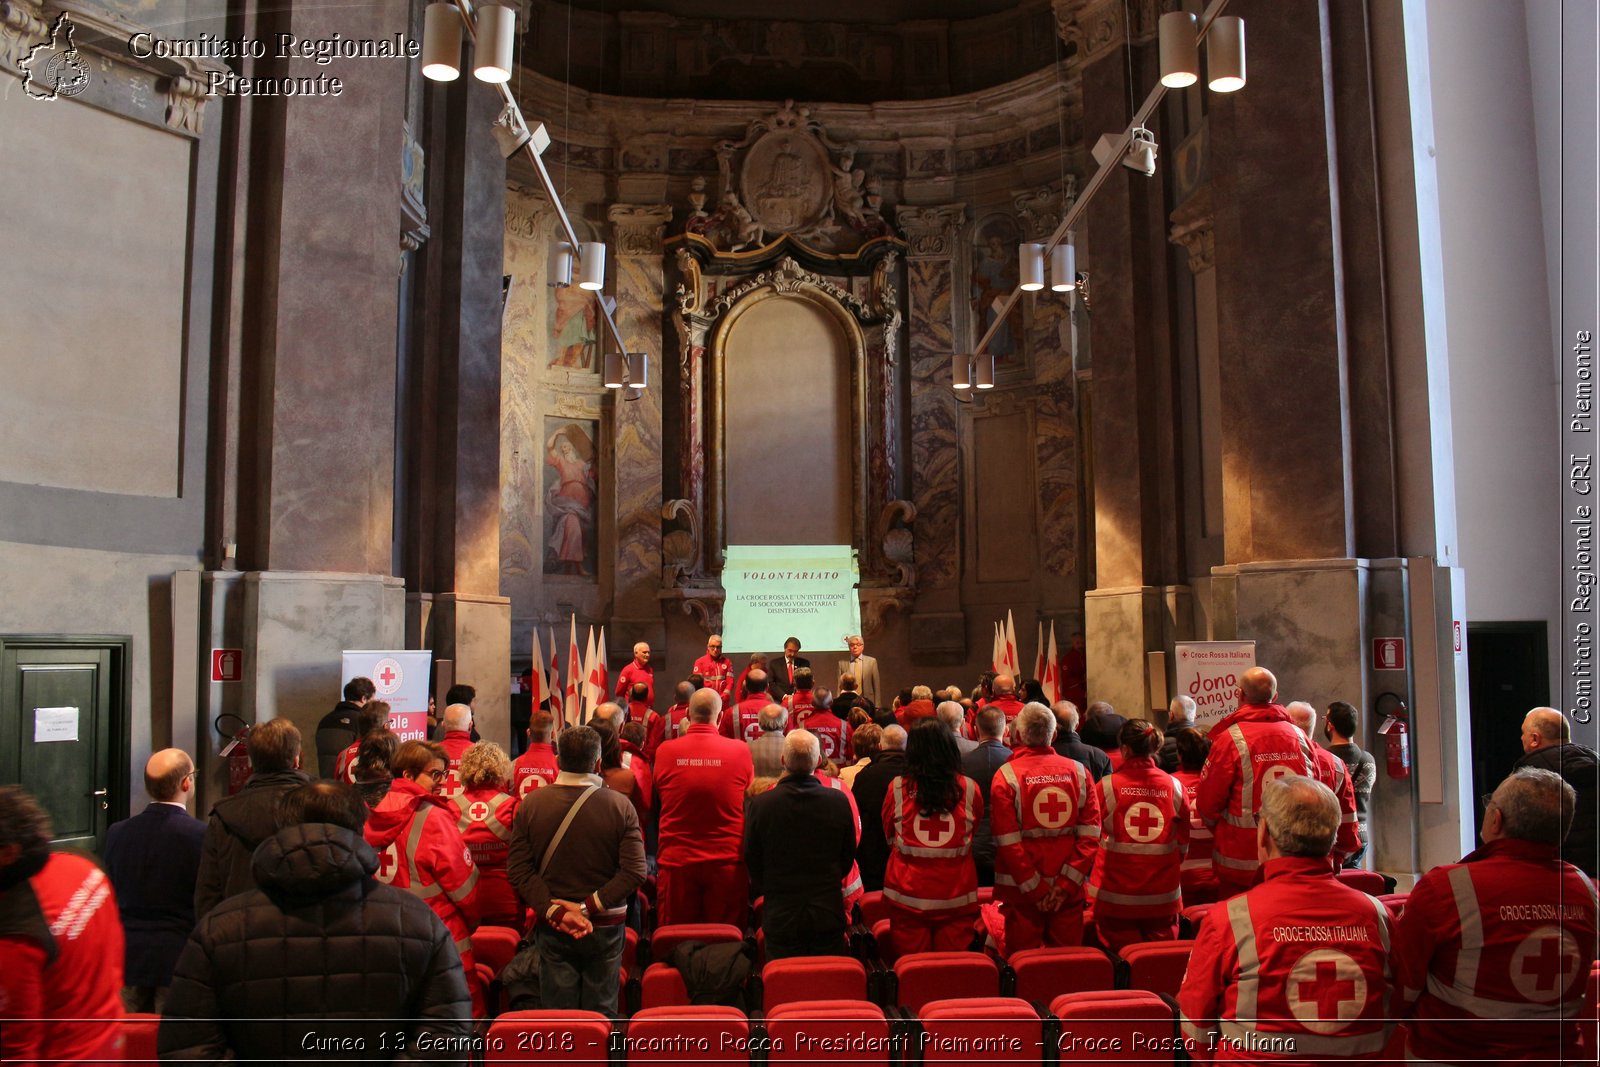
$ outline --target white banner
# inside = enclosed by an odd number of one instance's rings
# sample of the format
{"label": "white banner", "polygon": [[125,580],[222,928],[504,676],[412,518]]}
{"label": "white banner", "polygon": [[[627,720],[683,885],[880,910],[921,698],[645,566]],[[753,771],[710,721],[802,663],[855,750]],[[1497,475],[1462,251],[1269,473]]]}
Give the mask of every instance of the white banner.
{"label": "white banner", "polygon": [[722,576],[725,592],[723,635],[725,652],[778,651],[790,636],[798,638],[804,652],[843,650],[846,636],[860,633],[860,608],[856,587],[860,577],[853,548],[846,546],[728,546]]}
{"label": "white banner", "polygon": [[1180,642],[1176,646],[1175,692],[1191,697],[1196,702],[1196,721],[1203,729],[1208,728],[1238,707],[1237,691],[1240,676],[1255,664],[1255,643],[1251,641]]}
{"label": "white banner", "polygon": [[376,688],[375,699],[391,704],[390,727],[402,740],[427,740],[427,712],[432,653],[428,651],[345,650],[342,654],[342,685],[351,678],[364,676],[371,680]]}

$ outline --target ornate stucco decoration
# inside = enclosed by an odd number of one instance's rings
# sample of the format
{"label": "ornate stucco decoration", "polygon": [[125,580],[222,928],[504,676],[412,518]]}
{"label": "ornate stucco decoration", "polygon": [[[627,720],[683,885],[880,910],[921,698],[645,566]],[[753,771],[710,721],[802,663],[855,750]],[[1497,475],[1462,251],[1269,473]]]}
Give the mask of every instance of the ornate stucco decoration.
{"label": "ornate stucco decoration", "polygon": [[1190,272],[1197,275],[1214,268],[1214,215],[1209,186],[1175,209],[1170,216],[1172,224],[1168,240],[1186,250]]}

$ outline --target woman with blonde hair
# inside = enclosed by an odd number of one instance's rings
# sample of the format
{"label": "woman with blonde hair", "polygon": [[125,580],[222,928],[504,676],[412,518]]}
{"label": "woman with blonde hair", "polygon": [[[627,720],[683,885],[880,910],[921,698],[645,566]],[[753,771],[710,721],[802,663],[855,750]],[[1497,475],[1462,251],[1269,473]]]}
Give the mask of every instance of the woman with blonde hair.
{"label": "woman with blonde hair", "polygon": [[507,753],[494,742],[480,741],[464,751],[458,773],[465,790],[458,800],[461,811],[458,827],[479,871],[480,923],[522,929],[525,906],[508,880],[506,866],[513,823],[519,800],[510,794],[512,763]]}

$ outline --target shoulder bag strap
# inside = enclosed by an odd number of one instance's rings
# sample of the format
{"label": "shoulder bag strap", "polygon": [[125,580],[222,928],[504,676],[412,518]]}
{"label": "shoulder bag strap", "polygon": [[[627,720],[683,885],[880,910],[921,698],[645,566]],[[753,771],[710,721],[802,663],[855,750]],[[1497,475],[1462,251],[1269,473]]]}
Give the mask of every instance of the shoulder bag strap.
{"label": "shoulder bag strap", "polygon": [[601,787],[591,783],[571,806],[543,854],[539,866],[539,875],[544,877],[553,855],[565,836],[576,815],[589,798]]}

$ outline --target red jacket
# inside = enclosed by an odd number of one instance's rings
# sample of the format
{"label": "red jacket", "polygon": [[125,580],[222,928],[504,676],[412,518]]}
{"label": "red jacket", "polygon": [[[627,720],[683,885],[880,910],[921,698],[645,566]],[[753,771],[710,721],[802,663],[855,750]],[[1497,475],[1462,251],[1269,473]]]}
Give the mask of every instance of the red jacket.
{"label": "red jacket", "polygon": [[654,801],[654,776],[650,762],[639,748],[627,741],[622,741],[618,744],[622,750],[622,766],[633,773],[639,793],[639,803],[642,823],[644,814],[652,809]]}
{"label": "red jacket", "polygon": [[1578,868],[1560,860],[1556,846],[1505,838],[1484,845],[1457,863],[1436,867],[1421,878],[1408,896],[1397,931],[1394,954],[1397,976],[1407,1002],[1416,1002],[1408,1046],[1414,1056],[1441,1062],[1491,1062],[1495,1060],[1572,1057],[1594,952],[1597,925],[1595,887]]}
{"label": "red jacket", "polygon": [[553,783],[559,771],[553,746],[548,743],[535,743],[513,763],[512,793],[520,800],[534,789]]}
{"label": "red jacket", "polygon": [[1330,789],[1339,801],[1341,820],[1333,850],[1335,860],[1339,861],[1361,850],[1362,842],[1359,827],[1353,782],[1344,761],[1313,742],[1310,747],[1315,764],[1315,778]]}
{"label": "red jacket", "polygon": [[722,713],[719,728],[723,736],[744,742],[752,740],[759,736],[761,732],[758,722],[759,711],[774,703],[765,692],[751,696],[737,704],[725,708]]}
{"label": "red jacket", "polygon": [[970,852],[976,823],[983,813],[983,800],[976,784],[971,779],[957,775],[958,801],[950,812],[926,815],[917,808],[915,781],[905,776],[895,778],[883,802],[881,817],[890,851],[883,884],[883,898],[912,910],[950,915],[977,911],[977,872]]}
{"label": "red jacket", "polygon": [[1156,766],[1153,756],[1129,759],[1099,782],[1101,805],[1101,856],[1093,871],[1088,891],[1098,915],[1148,918],[1175,915],[1181,910],[1181,864],[1189,836],[1189,810],[1181,783]]}
{"label": "red jacket", "polygon": [[[1379,1059],[1392,1028],[1389,950],[1392,916],[1377,899],[1338,882],[1328,858],[1284,857],[1267,863],[1261,884],[1214,907],[1201,925],[1178,996],[1182,1031],[1196,1061],[1321,1062],[1326,1059]],[[1220,1029],[1221,1037],[1213,1046],[1213,1033]]]}
{"label": "red jacket", "polygon": [[1213,832],[1200,817],[1195,801],[1195,796],[1201,772],[1180,770],[1172,774],[1185,789],[1185,798],[1190,810],[1190,834],[1181,869],[1181,887],[1185,905],[1214,901],[1219,887],[1213,869]]}
{"label": "red jacket", "polygon": [[724,655],[714,658],[708,654],[703,655],[694,662],[691,672],[701,675],[705,687],[716,690],[723,698],[725,704],[730,703],[735,679],[734,668],[731,659]]}
{"label": "red jacket", "polygon": [[359,740],[350,745],[339,753],[336,761],[334,779],[351,785],[356,782],[357,756],[360,745]]}
{"label": "red jacket", "polygon": [[[852,916],[854,907],[864,897],[864,890],[858,862],[852,862],[850,869],[845,878],[842,889],[847,922]],[[840,779],[829,775],[819,774],[818,779],[823,785],[843,793],[849,801],[855,828],[856,843],[859,848],[861,833],[861,822],[859,809],[851,788]]]}
{"label": "red jacket", "polygon": [[1260,867],[1256,849],[1256,827],[1264,781],[1290,773],[1314,778],[1315,763],[1310,743],[1278,704],[1244,705],[1215,725],[1209,733],[1212,744],[1195,797],[1203,821],[1214,829],[1214,866],[1219,882],[1232,890],[1253,883]]}
{"label": "red jacket", "polygon": [[1094,863],[1101,835],[1101,818],[1096,791],[1089,774],[1081,763],[1056,754],[1050,747],[1019,747],[995,774],[990,787],[989,819],[995,842],[995,897],[1004,904],[1039,903],[1064,879],[1069,901],[1081,901],[1082,887]]}
{"label": "red jacket", "polygon": [[515,797],[492,787],[467,790],[462,797],[458,829],[472,856],[479,878],[477,890],[481,924],[507,926],[521,930],[523,924],[525,907],[508,880],[506,866],[514,818],[519,803]]}
{"label": "red jacket", "polygon": [[683,737],[663,743],[658,750],[655,771],[655,786],[659,807],[658,865],[667,869],[701,863],[731,864],[741,860],[745,791],[753,777],[753,765],[747,744],[720,736],[713,725],[703,724],[688,724]]}
{"label": "red jacket", "polygon": [[653,667],[649,666],[640,667],[636,662],[631,660],[619,672],[615,696],[624,701],[628,698],[632,685],[639,683],[645,684],[648,689],[647,702],[653,705],[655,700]]}
{"label": "red jacket", "polygon": [[72,1060],[102,1063],[122,1059],[124,1040],[119,1022],[124,1013],[120,997],[125,952],[123,930],[110,880],[89,858],[70,852],[51,853],[38,873],[0,894],[7,920],[0,935],[0,1059],[9,1064]]}
{"label": "red jacket", "polygon": [[668,720],[662,715],[652,710],[645,715],[643,720],[646,727],[646,735],[642,751],[644,758],[648,761],[653,763],[656,750],[665,738],[668,726]]}
{"label": "red jacket", "polygon": [[[665,715],[666,725],[664,732],[664,740],[680,738],[687,725],[688,704],[675,704],[668,709]],[[657,748],[659,751],[659,742]]]}
{"label": "red jacket", "polygon": [[654,713],[649,702],[636,702],[631,700],[626,703],[624,711],[624,723],[631,722],[648,723],[649,717]]}
{"label": "red jacket", "polygon": [[447,774],[440,788],[439,795],[451,800],[457,800],[464,794],[465,788],[459,777],[459,772],[462,756],[473,743],[469,731],[448,731],[439,743],[445,750],[449,758]]}
{"label": "red jacket", "polygon": [[378,880],[413,893],[429,904],[451,933],[467,974],[472,974],[470,931],[478,925],[477,868],[457,826],[461,814],[453,802],[426,792],[409,778],[397,777],[365,823],[364,836],[379,854]]}
{"label": "red jacket", "polygon": [[817,736],[823,758],[832,760],[839,764],[846,764],[853,758],[852,745],[853,730],[848,723],[838,718],[831,710],[812,711],[802,726],[794,728],[804,729]]}

